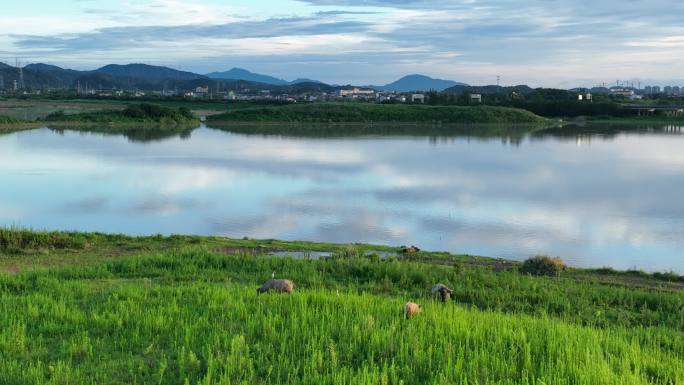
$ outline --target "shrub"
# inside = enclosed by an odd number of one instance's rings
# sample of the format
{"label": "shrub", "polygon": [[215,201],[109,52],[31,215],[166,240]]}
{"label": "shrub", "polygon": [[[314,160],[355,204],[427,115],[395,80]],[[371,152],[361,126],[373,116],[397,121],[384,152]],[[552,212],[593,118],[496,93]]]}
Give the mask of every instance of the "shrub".
{"label": "shrub", "polygon": [[47,115],[45,118],[45,120],[51,120],[60,121],[65,119],[66,115],[64,111],[62,110],[58,110],[60,111],[57,111]]}
{"label": "shrub", "polygon": [[132,104],[127,106],[122,110],[110,110],[94,111],[71,114],[66,114],[62,111],[58,111],[47,116],[43,120],[55,122],[78,122],[101,123],[123,122],[172,123],[183,123],[196,121],[196,119],[190,110],[184,107],[178,108],[173,108],[151,104],[143,103],[141,104]]}
{"label": "shrub", "polygon": [[566,266],[560,257],[539,256],[527,259],[520,268],[520,273],[538,276],[557,276],[566,269]]}
{"label": "shrub", "polygon": [[82,234],[57,232],[41,232],[16,228],[0,228],[0,253],[20,253],[24,251],[37,250],[66,249],[84,249],[86,246],[86,236]]}
{"label": "shrub", "polygon": [[10,116],[0,115],[0,124],[8,124],[19,123],[23,121],[21,120]]}

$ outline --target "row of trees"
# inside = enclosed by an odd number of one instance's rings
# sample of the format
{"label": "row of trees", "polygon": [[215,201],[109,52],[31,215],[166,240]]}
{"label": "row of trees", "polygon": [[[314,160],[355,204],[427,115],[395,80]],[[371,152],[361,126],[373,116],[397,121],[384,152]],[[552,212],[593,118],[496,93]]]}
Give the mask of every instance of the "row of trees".
{"label": "row of trees", "polygon": [[559,89],[536,89],[529,92],[510,90],[503,92],[482,94],[482,102],[471,100],[471,92],[467,90],[457,93],[431,91],[426,94],[426,103],[433,105],[472,105],[479,104],[519,108],[527,110],[539,115],[549,117],[565,116],[565,117],[588,116],[626,116],[629,112],[622,108],[620,103],[625,101],[607,94],[598,94],[592,95],[593,101],[578,100],[578,93]]}

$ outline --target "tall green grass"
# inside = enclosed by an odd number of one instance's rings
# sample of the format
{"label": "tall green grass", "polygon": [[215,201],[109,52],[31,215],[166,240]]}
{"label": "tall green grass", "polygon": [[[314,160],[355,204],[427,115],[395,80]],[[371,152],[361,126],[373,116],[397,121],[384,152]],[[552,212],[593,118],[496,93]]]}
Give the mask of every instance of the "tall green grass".
{"label": "tall green grass", "polygon": [[441,281],[454,289],[452,300],[468,307],[500,312],[553,317],[569,323],[597,327],[612,327],[661,326],[684,331],[684,292],[676,291],[605,285],[591,280],[576,280],[572,278],[545,278],[522,275],[515,271],[497,272],[483,268],[469,269],[367,257],[349,257],[310,261],[250,255],[228,255],[206,251],[201,246],[175,251],[144,253],[138,257],[119,259],[96,265],[66,267],[40,272],[28,272],[24,276],[12,277],[0,282],[0,290],[4,285],[12,292],[30,290],[35,279],[46,276],[64,281],[85,279],[92,280],[132,280],[149,279],[175,283],[195,281],[257,285],[270,276],[274,270],[279,277],[293,278],[297,287],[332,290],[351,290],[383,296],[426,299],[433,284]]}
{"label": "tall green grass", "polygon": [[[120,235],[38,232],[10,228],[0,232],[0,240],[9,247],[0,250],[0,259],[40,258],[38,266],[53,259],[61,265],[63,255],[78,255],[67,265],[12,274],[0,273],[0,385],[33,384],[554,384],[684,384],[684,292],[654,285],[650,288],[605,285],[586,272],[581,280],[563,272],[560,277],[535,277],[512,271],[494,272],[491,268],[437,265],[433,263],[367,256],[358,247],[337,248],[333,259],[313,260],[270,257],[260,253],[229,254],[217,251],[216,244],[282,245],[276,241],[241,241],[185,236],[132,238]],[[291,278],[296,286],[294,295],[256,294],[256,288],[275,271],[278,278]],[[444,304],[431,299],[430,286],[440,281],[454,288],[454,301]],[[422,314],[408,322],[401,314],[402,304],[410,299],[424,305]],[[86,262],[91,254],[122,253],[122,249],[139,254]]]}
{"label": "tall green grass", "polygon": [[668,349],[653,335],[661,332],[643,328],[595,329],[569,325],[556,320],[468,310],[458,305],[426,302],[422,315],[410,321],[403,320],[400,310],[403,299],[344,292],[300,289],[293,295],[257,295],[254,286],[192,282],[175,285],[145,281],[82,281],[66,282],[42,276],[31,291],[0,296],[0,383],[5,384],[391,384],[673,384],[684,382],[684,362],[680,353]]}
{"label": "tall green grass", "polygon": [[82,249],[88,244],[88,240],[97,236],[93,234],[56,232],[42,232],[25,229],[0,227],[0,252],[7,253],[20,253],[28,251],[59,249]]}

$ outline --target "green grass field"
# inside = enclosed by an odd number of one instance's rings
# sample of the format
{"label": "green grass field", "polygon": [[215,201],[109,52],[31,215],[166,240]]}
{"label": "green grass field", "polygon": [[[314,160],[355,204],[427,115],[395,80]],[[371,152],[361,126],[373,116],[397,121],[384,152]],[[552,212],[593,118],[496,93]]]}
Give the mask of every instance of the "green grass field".
{"label": "green grass field", "polygon": [[[482,384],[681,384],[684,380],[684,293],[675,285],[681,277],[641,276],[648,285],[632,285],[628,273],[572,270],[553,278],[522,275],[516,269],[499,270],[499,260],[423,252],[409,258],[364,256],[366,250],[391,251],[395,248],[360,245],[343,245],[180,236],[135,238],[114,235],[67,233],[39,233],[12,229],[0,231],[0,280],[0,384]],[[297,287],[293,295],[256,294],[257,287],[275,271],[277,276],[292,279]],[[270,250],[331,250],[334,258],[315,260],[268,257]],[[428,289],[438,281],[454,287],[454,300],[446,304],[431,300]],[[411,320],[402,319],[401,305],[409,299],[424,305],[422,314]]]}

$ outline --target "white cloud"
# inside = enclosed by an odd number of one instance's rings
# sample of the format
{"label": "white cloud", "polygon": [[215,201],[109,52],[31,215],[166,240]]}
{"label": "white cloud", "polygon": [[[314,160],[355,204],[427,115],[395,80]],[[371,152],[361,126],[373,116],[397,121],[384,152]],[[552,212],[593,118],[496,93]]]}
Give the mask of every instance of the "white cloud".
{"label": "white cloud", "polygon": [[561,86],[593,85],[621,78],[625,80],[659,78],[668,81],[679,78],[684,68],[680,47],[684,46],[684,35],[677,15],[684,11],[684,3],[671,0],[654,0],[648,3],[611,0],[591,3],[558,0],[553,2],[492,0],[458,2],[443,0],[429,1],[384,1],[320,0],[293,2],[273,2],[247,6],[237,1],[215,2],[204,1],[155,0],[139,2],[128,1],[115,5],[82,3],[84,11],[66,15],[1,15],[0,56],[20,56],[35,61],[60,61],[81,68],[83,64],[134,61],[181,63],[187,69],[204,72],[240,65],[254,70],[275,69],[274,75],[286,78],[305,76],[338,83],[386,83],[408,73],[423,72],[433,76],[479,84],[492,82],[496,75],[502,76],[505,84],[527,83],[532,85]]}

